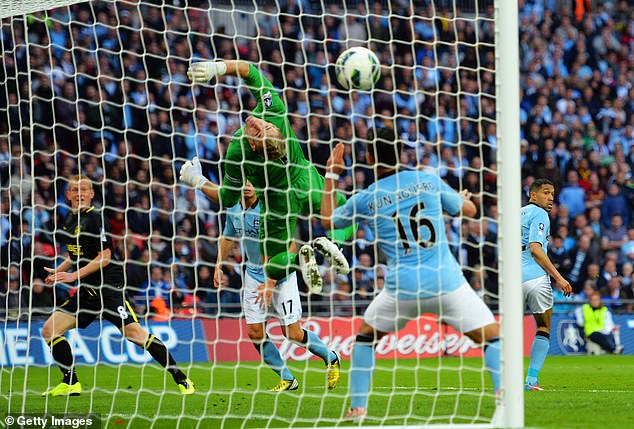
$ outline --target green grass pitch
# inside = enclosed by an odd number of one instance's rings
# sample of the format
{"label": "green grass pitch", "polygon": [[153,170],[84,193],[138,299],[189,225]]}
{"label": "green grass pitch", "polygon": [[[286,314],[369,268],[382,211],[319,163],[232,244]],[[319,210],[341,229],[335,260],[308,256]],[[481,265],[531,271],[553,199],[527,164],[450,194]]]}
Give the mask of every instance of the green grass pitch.
{"label": "green grass pitch", "polygon": [[[39,393],[60,380],[58,368],[29,368],[26,382],[24,368],[3,369],[0,375],[0,406],[3,411],[35,413],[86,413],[90,411],[102,414],[105,428],[233,428],[323,426],[352,425],[339,422],[349,402],[346,398],[349,362],[344,360],[341,385],[331,393],[326,391],[323,365],[318,360],[307,363],[293,363],[289,365],[301,384],[299,391],[275,394],[262,391],[276,383],[277,377],[270,369],[252,364],[195,365],[188,371],[197,388],[196,394],[188,397],[179,395],[170,377],[165,375],[157,365],[83,366],[77,370],[85,392],[80,397],[43,399]],[[451,421],[456,423],[487,422],[494,411],[488,376],[480,371],[481,359],[448,359],[401,360],[396,363],[390,360],[378,360],[369,407],[369,418],[364,421],[366,425],[448,423],[451,415],[459,415]],[[634,428],[634,356],[549,357],[540,376],[545,392],[525,392],[526,426],[541,428]]]}

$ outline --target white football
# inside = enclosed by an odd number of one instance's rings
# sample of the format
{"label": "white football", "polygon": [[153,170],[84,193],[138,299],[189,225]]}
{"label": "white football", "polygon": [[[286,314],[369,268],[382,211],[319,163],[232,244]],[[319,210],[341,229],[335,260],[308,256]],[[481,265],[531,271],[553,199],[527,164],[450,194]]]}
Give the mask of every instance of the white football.
{"label": "white football", "polygon": [[336,76],[339,83],[346,89],[354,89],[367,90],[372,89],[379,78],[381,73],[379,61],[376,55],[368,49],[363,47],[353,47],[341,53],[337,59],[335,66]]}

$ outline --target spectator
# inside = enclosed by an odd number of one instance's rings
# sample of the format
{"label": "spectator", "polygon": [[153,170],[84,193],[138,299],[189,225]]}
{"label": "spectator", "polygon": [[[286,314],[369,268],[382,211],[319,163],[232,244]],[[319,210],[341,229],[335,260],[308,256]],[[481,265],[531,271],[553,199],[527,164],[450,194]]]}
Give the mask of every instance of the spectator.
{"label": "spectator", "polygon": [[352,294],[350,282],[347,276],[343,275],[338,275],[336,280],[337,288],[334,295],[334,299],[333,303],[334,307],[334,316],[343,316],[352,314],[353,307],[352,306]]}
{"label": "spectator", "polygon": [[623,260],[630,263],[634,263],[634,228],[630,228],[627,233],[627,239],[621,248],[621,254]]}
{"label": "spectator", "polygon": [[559,203],[566,206],[569,211],[570,217],[575,217],[585,212],[585,191],[579,184],[579,178],[576,171],[569,171],[567,174],[567,180],[563,188],[559,194]]}
{"label": "spectator", "polygon": [[587,278],[583,275],[588,271],[588,267],[590,264],[599,260],[599,249],[592,250],[592,241],[588,235],[582,235],[571,252],[569,259],[570,259],[569,269],[567,273],[567,278],[573,286],[573,292],[578,293],[585,282]]}
{"label": "spectator", "polygon": [[609,185],[607,195],[602,205],[602,219],[605,226],[609,226],[615,215],[621,217],[621,224],[629,225],[630,212],[629,211],[626,199],[622,194],[621,190],[617,183],[614,182]]}
{"label": "spectator", "polygon": [[601,243],[601,247],[604,252],[609,252],[616,251],[617,255],[617,261],[621,262],[623,258],[622,248],[627,242],[628,238],[628,234],[620,215],[614,215],[611,220],[610,228],[604,231]]}
{"label": "spectator", "polygon": [[47,316],[51,313],[51,309],[54,307],[54,303],[52,289],[50,286],[46,285],[44,281],[40,278],[33,278],[31,300],[32,314]]}
{"label": "spectator", "polygon": [[[136,302],[139,307],[141,313],[143,313],[152,306],[155,306],[158,301],[164,301],[165,306],[169,307],[171,306],[170,295],[173,284],[163,282],[164,271],[160,266],[155,265],[151,267],[149,281],[142,285],[137,297]],[[165,307],[162,304],[161,308]],[[155,298],[157,299],[155,303]]]}
{"label": "spectator", "polygon": [[611,313],[608,308],[603,305],[600,294],[595,292],[591,294],[587,303],[577,309],[575,313],[577,325],[583,328],[586,338],[597,344],[605,351],[612,354],[622,354],[624,347],[615,343],[614,331],[615,327]]}

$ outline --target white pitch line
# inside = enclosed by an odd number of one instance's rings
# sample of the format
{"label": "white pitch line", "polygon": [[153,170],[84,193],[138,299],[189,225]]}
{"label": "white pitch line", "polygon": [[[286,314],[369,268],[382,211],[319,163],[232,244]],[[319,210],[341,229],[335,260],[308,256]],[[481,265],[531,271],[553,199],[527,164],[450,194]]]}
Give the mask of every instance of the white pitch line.
{"label": "white pitch line", "polygon": [[[401,386],[385,387],[380,386],[372,388],[372,391],[391,391],[396,390],[429,392],[434,391],[441,393],[448,391],[456,392],[463,391],[482,391],[482,393],[492,396],[492,393],[488,391],[483,391],[479,388],[465,387],[461,388],[455,387],[443,387],[439,390],[435,388],[420,388],[416,389],[411,387]],[[623,390],[601,389],[547,389],[543,392],[562,392],[585,393],[633,393],[634,390]],[[212,389],[206,393],[208,394],[221,393],[232,393],[253,394],[253,390],[217,389]],[[303,388],[304,391],[323,391],[324,388],[316,386],[311,386]],[[266,392],[263,387],[262,392]]]}

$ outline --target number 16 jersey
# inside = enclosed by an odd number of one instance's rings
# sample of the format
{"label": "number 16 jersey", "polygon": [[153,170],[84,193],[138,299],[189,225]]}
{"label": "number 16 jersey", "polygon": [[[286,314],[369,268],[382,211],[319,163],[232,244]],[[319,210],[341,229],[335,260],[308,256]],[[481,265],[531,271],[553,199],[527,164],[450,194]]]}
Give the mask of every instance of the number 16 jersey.
{"label": "number 16 jersey", "polygon": [[443,209],[452,215],[458,215],[464,202],[461,196],[437,176],[421,171],[401,171],[384,175],[367,189],[355,194],[342,206],[337,208],[332,215],[335,228],[342,228],[356,222],[365,222],[374,234],[379,249],[387,258],[385,289],[401,299],[428,298],[454,291],[466,282],[460,266],[449,249],[443,217]]}

